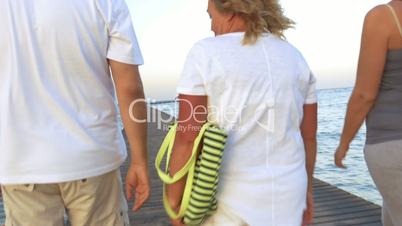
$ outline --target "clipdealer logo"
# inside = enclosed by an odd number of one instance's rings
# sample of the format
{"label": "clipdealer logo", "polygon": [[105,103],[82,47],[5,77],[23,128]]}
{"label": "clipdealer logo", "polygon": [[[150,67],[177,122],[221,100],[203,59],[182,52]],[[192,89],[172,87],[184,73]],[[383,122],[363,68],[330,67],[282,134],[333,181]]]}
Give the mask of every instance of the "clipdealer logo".
{"label": "clipdealer logo", "polygon": [[[265,130],[272,131],[272,125],[270,125],[274,120],[273,110],[274,108],[263,103],[258,105],[248,106],[247,105],[241,106],[216,106],[212,105],[206,106],[199,105],[195,106],[187,99],[176,99],[168,109],[173,113],[169,114],[155,108],[151,107],[156,101],[149,99],[137,99],[130,104],[129,109],[129,116],[131,120],[137,123],[157,123],[157,128],[165,131],[169,129],[169,125],[174,122],[178,122],[179,125],[177,129],[184,132],[191,131],[198,131],[201,127],[192,125],[183,126],[183,124],[191,120],[192,121],[200,124],[204,123],[199,116],[203,115],[207,115],[207,120],[211,122],[218,122],[227,130],[242,130],[242,125],[254,122],[259,126]],[[135,108],[140,106],[138,105],[147,105],[148,107],[146,118],[138,118],[135,114]],[[179,112],[179,106],[189,112],[189,115],[180,114],[180,121],[175,114]],[[252,113],[252,117],[247,117],[247,122],[244,121],[244,112]],[[266,116],[270,116],[267,119]]]}

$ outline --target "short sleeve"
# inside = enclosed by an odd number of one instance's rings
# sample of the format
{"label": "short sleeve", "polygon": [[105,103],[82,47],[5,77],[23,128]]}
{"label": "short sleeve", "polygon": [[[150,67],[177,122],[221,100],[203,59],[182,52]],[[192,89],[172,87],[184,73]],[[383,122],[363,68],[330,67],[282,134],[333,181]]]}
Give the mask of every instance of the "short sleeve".
{"label": "short sleeve", "polygon": [[309,80],[307,88],[305,102],[304,104],[312,104],[317,103],[316,83],[316,79],[312,72],[310,70]]}
{"label": "short sleeve", "polygon": [[297,50],[298,58],[298,63],[301,76],[301,81],[303,81],[303,85],[302,85],[304,93],[305,98],[304,100],[304,104],[312,104],[317,103],[316,83],[316,79],[303,55],[298,51]]}
{"label": "short sleeve", "polygon": [[208,60],[206,56],[205,52],[202,47],[196,44],[190,51],[185,62],[183,70],[178,85],[177,90],[176,90],[178,94],[197,95],[207,95],[205,88],[204,77],[207,65]]}
{"label": "short sleeve", "polygon": [[130,64],[139,65],[143,64],[143,59],[132,23],[130,13],[127,5],[124,0],[117,0],[113,1],[109,0],[101,0],[100,3],[101,11],[105,20],[108,30],[109,37],[108,42],[108,47],[106,55],[107,58],[113,60],[124,63]]}

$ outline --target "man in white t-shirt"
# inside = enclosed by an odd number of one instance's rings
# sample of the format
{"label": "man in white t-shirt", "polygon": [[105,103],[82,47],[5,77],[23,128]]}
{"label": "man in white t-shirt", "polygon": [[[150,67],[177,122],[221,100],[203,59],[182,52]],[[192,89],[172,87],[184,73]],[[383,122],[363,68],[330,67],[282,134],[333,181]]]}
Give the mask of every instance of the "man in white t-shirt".
{"label": "man in white t-shirt", "polygon": [[0,178],[6,215],[6,225],[41,226],[63,225],[65,211],[73,226],[105,225],[109,226],[128,225],[127,205],[122,188],[119,167],[127,157],[126,147],[119,127],[115,105],[115,94],[117,94],[121,115],[131,150],[131,159],[126,181],[126,189],[128,200],[135,196],[134,210],[139,209],[149,196],[149,183],[146,142],[146,121],[131,119],[146,119],[146,103],[137,104],[129,110],[131,102],[144,98],[142,85],[138,70],[143,61],[132,25],[128,8],[124,0],[42,0],[38,1],[24,0],[0,1],[0,22],[0,81]]}

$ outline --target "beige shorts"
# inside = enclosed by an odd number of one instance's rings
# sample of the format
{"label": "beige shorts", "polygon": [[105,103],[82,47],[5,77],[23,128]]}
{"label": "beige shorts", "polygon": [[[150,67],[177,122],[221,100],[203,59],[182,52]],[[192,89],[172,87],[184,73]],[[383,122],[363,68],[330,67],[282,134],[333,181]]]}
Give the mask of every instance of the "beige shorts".
{"label": "beige shorts", "polygon": [[72,226],[128,226],[129,224],[127,204],[122,187],[120,171],[116,170],[103,175],[75,181],[71,182],[52,184],[38,184],[10,185],[2,186],[4,206],[6,215],[6,226],[63,226],[65,213],[66,213]]}

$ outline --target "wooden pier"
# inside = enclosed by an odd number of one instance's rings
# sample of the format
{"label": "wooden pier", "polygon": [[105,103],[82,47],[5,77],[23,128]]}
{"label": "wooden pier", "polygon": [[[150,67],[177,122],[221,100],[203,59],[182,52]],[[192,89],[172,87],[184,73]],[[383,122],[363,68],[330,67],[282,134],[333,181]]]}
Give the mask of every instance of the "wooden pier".
{"label": "wooden pier", "polygon": [[[349,193],[339,189],[325,182],[315,179],[314,184],[315,213],[314,224],[316,226],[350,226],[354,225],[369,226],[381,226],[381,207]],[[140,211],[130,214],[130,221],[132,226],[166,226],[170,225],[168,219],[165,214],[162,203],[162,187],[156,172],[153,162],[160,145],[164,137],[165,131],[158,129],[157,123],[149,123],[149,127],[148,131],[149,137],[149,162],[151,173],[152,193],[149,200]],[[0,204],[0,224],[4,222],[4,215],[1,203]],[[128,166],[126,161],[122,168],[123,179]],[[132,208],[132,202],[128,205]]]}

